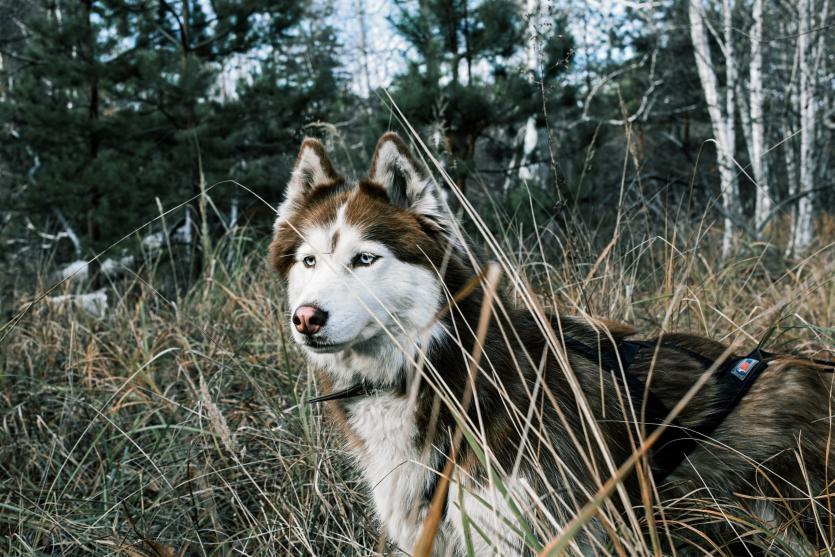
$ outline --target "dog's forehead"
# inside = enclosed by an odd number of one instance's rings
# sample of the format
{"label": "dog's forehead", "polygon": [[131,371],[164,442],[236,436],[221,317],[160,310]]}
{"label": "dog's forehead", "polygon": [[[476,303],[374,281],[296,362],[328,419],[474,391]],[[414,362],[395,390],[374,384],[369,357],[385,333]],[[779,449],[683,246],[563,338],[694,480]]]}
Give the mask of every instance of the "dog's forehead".
{"label": "dog's forehead", "polygon": [[347,214],[350,203],[346,200],[334,210],[329,219],[312,223],[305,233],[305,243],[316,252],[335,254],[339,252],[351,249],[369,240],[363,235],[363,230],[354,223],[348,221]]}
{"label": "dog's forehead", "polygon": [[349,225],[362,230],[368,229],[373,224],[385,221],[392,225],[396,225],[393,219],[399,220],[401,224],[407,224],[410,220],[401,209],[389,203],[385,193],[377,186],[366,184],[362,186],[355,185],[349,189],[333,192],[314,190],[299,213],[299,228],[304,232],[320,229],[339,229]]}

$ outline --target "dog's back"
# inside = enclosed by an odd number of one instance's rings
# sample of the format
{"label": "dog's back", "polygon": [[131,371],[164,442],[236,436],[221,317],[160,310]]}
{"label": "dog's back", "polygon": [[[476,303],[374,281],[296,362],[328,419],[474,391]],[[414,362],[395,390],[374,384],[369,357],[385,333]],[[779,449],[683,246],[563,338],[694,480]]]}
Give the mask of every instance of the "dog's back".
{"label": "dog's back", "polygon": [[[740,360],[725,344],[694,335],[669,334],[642,343],[644,347],[629,362],[621,361],[628,373],[667,409],[672,409],[708,370],[713,373],[677,417],[673,426],[685,432],[697,432],[717,415],[723,416],[707,436],[692,434],[696,440],[665,478],[658,478],[662,500],[684,499],[676,505],[686,511],[705,510],[706,502],[720,501],[741,507],[743,515],[759,517],[764,525],[782,530],[792,525],[800,528],[804,537],[821,548],[832,542],[832,532],[819,526],[828,523],[832,508],[827,494],[835,475],[831,441],[835,375],[830,365],[793,355],[769,355],[762,372],[730,409],[723,383],[718,379],[729,363]],[[574,373],[617,466],[630,456],[640,441],[636,423],[647,409],[641,395],[629,399],[629,390],[618,376],[622,369],[608,370],[600,362],[633,332],[625,325],[604,321],[555,317],[550,320],[556,338],[564,343]],[[579,477],[592,465],[585,490],[593,491],[608,475],[599,452],[588,442],[585,451],[591,457],[576,470]],[[562,394],[563,408],[577,405],[559,369],[548,370],[551,388]],[[640,483],[634,475],[625,482],[634,505],[641,505]],[[730,527],[728,518],[720,516],[715,522],[717,538]],[[540,338],[526,341],[526,350],[535,354],[544,348]],[[668,446],[653,447],[651,453],[679,451],[674,441]],[[598,362],[587,350],[577,349],[577,342],[600,353]],[[513,321],[524,321],[528,310],[520,310]],[[569,437],[569,430],[557,424],[554,429]],[[570,409],[563,414],[581,419],[582,412],[572,413]],[[680,440],[691,435],[671,435],[681,445]],[[538,462],[539,467],[549,462],[548,456]],[[687,501],[698,502],[688,508]],[[518,404],[530,404],[529,399]]]}

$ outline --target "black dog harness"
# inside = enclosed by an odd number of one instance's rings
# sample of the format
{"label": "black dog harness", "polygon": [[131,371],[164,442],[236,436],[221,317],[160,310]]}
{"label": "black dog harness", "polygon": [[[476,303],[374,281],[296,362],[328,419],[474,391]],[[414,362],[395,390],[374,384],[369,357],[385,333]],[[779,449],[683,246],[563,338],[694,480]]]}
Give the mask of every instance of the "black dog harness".
{"label": "black dog harness", "polygon": [[[717,366],[714,376],[718,389],[717,409],[704,421],[696,427],[684,428],[674,419],[660,435],[651,451],[651,463],[655,480],[660,483],[673,471],[698,444],[700,440],[708,438],[736,407],[768,364],[768,360],[777,355],[757,349],[742,358],[730,358]],[[715,361],[703,355],[662,339],[655,342],[643,341],[619,341],[615,351],[606,351],[602,347],[595,349],[574,338],[563,336],[565,348],[586,358],[612,373],[626,390],[636,408],[645,407],[644,424],[648,426],[646,435],[662,424],[670,412],[665,404],[649,390],[639,378],[627,371],[640,351],[654,349],[660,344],[686,354],[700,362],[707,369],[715,365]],[[372,395],[387,390],[363,381],[344,389],[308,399],[310,404]],[[810,360],[818,364],[832,367],[832,362]]]}
{"label": "black dog harness", "polygon": [[[719,365],[713,375],[718,387],[717,409],[704,421],[696,427],[684,428],[674,419],[662,433],[651,451],[651,463],[655,480],[660,483],[674,470],[697,445],[699,440],[708,438],[735,408],[764,369],[768,367],[768,358],[774,356],[757,349],[744,357],[729,359]],[[714,360],[678,345],[660,340],[656,342],[640,341],[621,341],[617,346],[617,354],[613,356],[592,348],[573,338],[564,337],[565,347],[592,361],[600,364],[602,368],[613,373],[629,395],[636,408],[645,407],[644,423],[648,426],[647,435],[660,426],[670,411],[663,402],[649,390],[639,378],[627,371],[641,350],[655,350],[658,344],[680,351],[699,361],[707,369],[716,364]]]}

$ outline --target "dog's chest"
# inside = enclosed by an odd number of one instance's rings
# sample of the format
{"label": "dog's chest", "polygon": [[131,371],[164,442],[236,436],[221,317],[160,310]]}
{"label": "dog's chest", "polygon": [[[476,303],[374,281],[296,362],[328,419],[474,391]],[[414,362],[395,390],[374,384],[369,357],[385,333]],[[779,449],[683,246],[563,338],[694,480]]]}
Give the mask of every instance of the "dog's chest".
{"label": "dog's chest", "polygon": [[421,448],[418,444],[418,434],[414,411],[407,399],[388,395],[379,395],[352,402],[347,405],[348,423],[355,434],[362,440],[364,445],[357,455],[372,493],[378,515],[392,539],[403,549],[411,550],[419,530],[423,515],[423,496],[431,473],[423,461]]}

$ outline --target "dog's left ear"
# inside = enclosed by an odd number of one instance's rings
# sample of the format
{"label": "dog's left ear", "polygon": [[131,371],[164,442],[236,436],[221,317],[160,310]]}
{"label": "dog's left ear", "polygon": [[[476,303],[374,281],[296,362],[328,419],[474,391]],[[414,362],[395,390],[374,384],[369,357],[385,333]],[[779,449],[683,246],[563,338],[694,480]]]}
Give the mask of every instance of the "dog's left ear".
{"label": "dog's left ear", "polygon": [[392,204],[438,219],[441,213],[437,189],[423,165],[412,157],[407,146],[395,132],[388,132],[381,137],[376,147],[367,180],[383,186]]}

